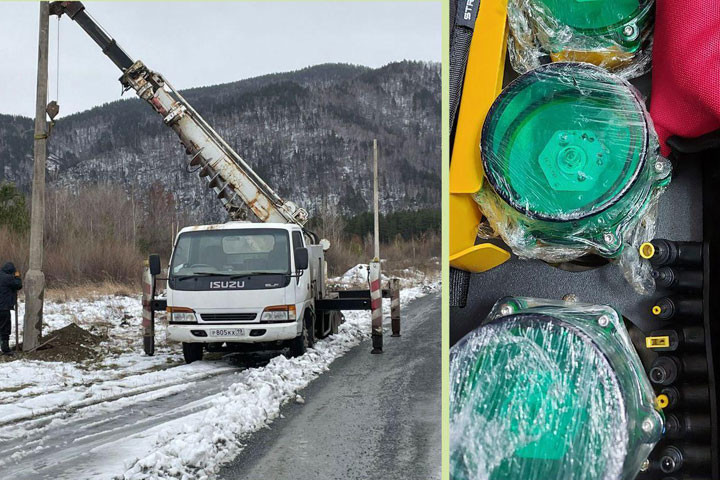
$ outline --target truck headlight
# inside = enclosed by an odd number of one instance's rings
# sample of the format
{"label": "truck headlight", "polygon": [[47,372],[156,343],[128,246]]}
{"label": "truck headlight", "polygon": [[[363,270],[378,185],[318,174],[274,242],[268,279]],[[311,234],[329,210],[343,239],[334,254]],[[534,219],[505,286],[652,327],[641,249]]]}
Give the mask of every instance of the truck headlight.
{"label": "truck headlight", "polygon": [[295,321],[296,317],[296,312],[295,305],[279,305],[275,306],[266,307],[262,314],[261,321],[270,322],[284,322]]}
{"label": "truck headlight", "polygon": [[185,307],[167,307],[167,312],[170,313],[170,322],[175,323],[198,323],[194,312],[192,309]]}

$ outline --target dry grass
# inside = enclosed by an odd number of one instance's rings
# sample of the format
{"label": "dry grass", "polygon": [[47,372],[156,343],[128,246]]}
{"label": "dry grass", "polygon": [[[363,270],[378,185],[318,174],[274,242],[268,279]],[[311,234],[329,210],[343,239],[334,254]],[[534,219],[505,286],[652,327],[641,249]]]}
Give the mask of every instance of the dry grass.
{"label": "dry grass", "polygon": [[[82,237],[77,239],[57,238],[51,242],[45,242],[43,269],[48,287],[64,289],[69,285],[76,285],[80,287],[91,284],[122,284],[139,282],[145,257],[133,246],[123,241],[110,238],[101,240]],[[28,269],[28,258],[29,240],[28,235],[16,235],[0,227],[0,243],[3,247],[0,256],[0,262],[12,261],[18,270],[24,274]]]}
{"label": "dry grass", "polygon": [[[140,282],[134,283],[126,283],[108,280],[96,283],[88,282],[80,284],[66,285],[53,285],[48,287],[45,291],[45,300],[50,302],[61,303],[80,299],[85,300],[95,300],[102,297],[111,296],[137,296],[142,294],[142,288]],[[24,301],[24,294],[22,289],[18,296],[20,301]]]}
{"label": "dry grass", "polygon": [[[441,240],[439,235],[431,233],[424,235],[418,239],[406,240],[398,239],[394,242],[380,245],[380,256],[385,261],[384,268],[385,272],[398,274],[406,268],[414,268],[429,274],[434,274],[440,271]],[[374,256],[372,238],[368,236],[364,239],[355,238],[331,240],[331,248],[326,254],[329,276],[339,276],[355,265],[368,263]]]}
{"label": "dry grass", "polygon": [[59,303],[76,299],[85,299],[92,300],[106,296],[136,296],[142,293],[140,282],[135,284],[129,283],[123,283],[107,280],[96,283],[90,283],[75,285],[70,285],[50,288],[46,290],[45,297],[47,300]]}
{"label": "dry grass", "polygon": [[[108,186],[87,188],[79,192],[64,190],[48,191],[45,225],[44,256],[43,269],[49,294],[60,300],[85,295],[113,294],[117,291],[138,292],[144,259],[149,251],[161,253],[167,265],[173,221],[183,226],[191,220],[175,216],[172,195],[158,187],[148,193],[145,206],[136,203],[121,190]],[[347,234],[344,219],[329,212],[319,217],[316,233],[330,240],[332,246],[326,255],[330,276],[338,276],[357,264],[366,264],[374,257],[372,236],[361,237]],[[427,232],[408,241],[399,236],[393,241],[382,244],[380,250],[386,272],[399,274],[403,269],[412,268],[434,275],[440,269],[441,241],[438,233]],[[23,274],[28,270],[29,233],[18,234],[0,226],[0,264],[11,260]],[[127,290],[126,285],[138,285]]]}

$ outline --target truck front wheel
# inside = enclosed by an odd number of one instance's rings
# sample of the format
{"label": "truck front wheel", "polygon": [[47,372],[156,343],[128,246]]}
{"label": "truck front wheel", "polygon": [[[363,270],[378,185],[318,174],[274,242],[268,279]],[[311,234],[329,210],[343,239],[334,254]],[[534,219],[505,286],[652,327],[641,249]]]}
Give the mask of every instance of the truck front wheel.
{"label": "truck front wheel", "polygon": [[290,354],[294,357],[298,357],[302,355],[310,348],[314,346],[314,318],[310,315],[305,317],[303,324],[303,329],[301,334],[294,339],[290,341]]}
{"label": "truck front wheel", "polygon": [[202,360],[203,356],[203,343],[183,343],[183,353],[186,364],[189,364],[195,361]]}

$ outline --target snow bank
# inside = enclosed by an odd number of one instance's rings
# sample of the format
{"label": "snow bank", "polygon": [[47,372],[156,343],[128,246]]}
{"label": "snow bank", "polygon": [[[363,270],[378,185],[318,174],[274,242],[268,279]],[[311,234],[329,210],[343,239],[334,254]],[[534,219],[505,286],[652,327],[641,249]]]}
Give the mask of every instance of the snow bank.
{"label": "snow bank", "polygon": [[[337,287],[349,288],[351,287],[368,288],[368,264],[358,264],[348,270],[342,276],[329,278],[328,283]],[[401,288],[410,288],[420,285],[426,285],[430,286],[438,283],[440,279],[439,275],[429,275],[413,267],[409,267],[398,272],[393,272],[392,276],[400,279]],[[381,266],[381,280],[384,282],[391,278],[383,272]]]}
{"label": "snow bank", "polygon": [[[192,479],[203,480],[211,478],[221,465],[235,457],[242,448],[243,436],[264,427],[279,415],[281,407],[287,402],[296,401],[299,391],[328,369],[331,363],[370,335],[370,317],[368,312],[346,312],[346,321],[340,328],[339,333],[316,343],[315,347],[299,358],[274,357],[267,366],[244,371],[239,374],[240,380],[215,399],[212,406],[202,414],[186,418],[182,426],[168,429],[158,434],[154,445],[149,446],[150,454],[137,460],[122,476],[115,478],[126,480],[173,479]],[[438,283],[404,289],[401,294],[401,305],[410,301],[439,289]]]}

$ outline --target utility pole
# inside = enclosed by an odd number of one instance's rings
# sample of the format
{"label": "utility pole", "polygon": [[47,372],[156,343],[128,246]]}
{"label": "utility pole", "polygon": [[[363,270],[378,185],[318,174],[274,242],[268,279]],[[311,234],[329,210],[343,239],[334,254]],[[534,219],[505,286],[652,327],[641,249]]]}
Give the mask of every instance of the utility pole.
{"label": "utility pole", "polygon": [[41,334],[45,279],[42,269],[43,263],[43,247],[45,204],[45,181],[48,127],[46,118],[47,110],[49,13],[49,5],[48,1],[41,1],[40,6],[37,87],[34,144],[34,165],[32,197],[29,269],[25,278],[26,304],[24,321],[23,350],[27,351],[36,347],[39,343]]}
{"label": "utility pole", "polygon": [[383,346],[382,307],[382,298],[381,275],[379,249],[379,213],[378,178],[378,159],[377,140],[373,139],[373,180],[374,178],[373,191],[374,225],[374,257],[369,266],[369,273],[371,304],[371,335],[373,348],[371,353],[376,354],[382,353]]}
{"label": "utility pole", "polygon": [[379,252],[379,205],[378,182],[378,156],[377,139],[373,139],[373,167],[374,189],[373,194],[374,216],[374,255],[375,261],[379,261],[380,257]]}

